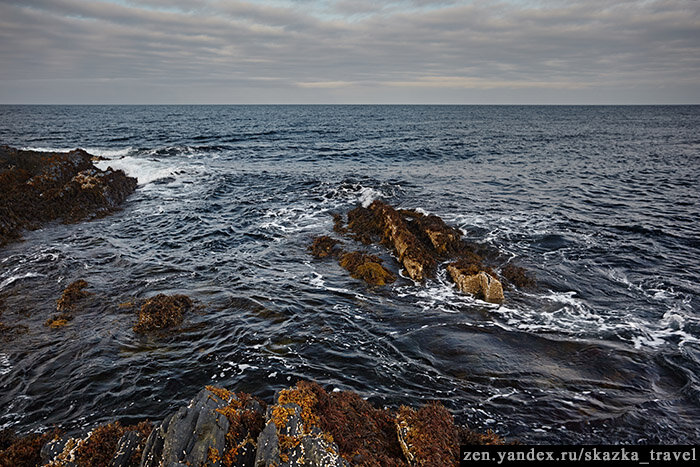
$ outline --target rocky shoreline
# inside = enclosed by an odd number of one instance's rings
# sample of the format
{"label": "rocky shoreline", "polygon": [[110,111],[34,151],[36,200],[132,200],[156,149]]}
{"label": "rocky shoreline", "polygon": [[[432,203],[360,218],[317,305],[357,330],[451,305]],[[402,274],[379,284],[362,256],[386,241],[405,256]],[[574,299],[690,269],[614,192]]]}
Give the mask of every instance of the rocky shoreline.
{"label": "rocky shoreline", "polygon": [[35,230],[52,221],[60,220],[65,223],[73,223],[107,215],[115,211],[137,187],[137,179],[128,176],[121,170],[101,170],[92,163],[98,158],[79,148],[66,153],[58,152],[41,152],[17,149],[2,145],[0,149],[0,247],[21,239],[22,230]]}
{"label": "rocky shoreline", "polygon": [[404,406],[395,411],[374,407],[353,391],[328,392],[316,383],[301,381],[294,386],[277,392],[271,404],[243,392],[236,393],[223,388],[208,386],[200,391],[189,403],[156,424],[145,421],[135,425],[123,426],[117,421],[97,427],[82,437],[67,437],[58,430],[17,438],[9,431],[0,432],[0,466],[75,466],[94,465],[119,467],[194,466],[226,467],[261,466],[360,466],[383,465],[392,466],[459,465],[459,445],[505,444],[504,440],[492,433],[479,434],[464,426],[456,426],[450,413],[439,403],[429,403],[417,409]]}
{"label": "rocky shoreline", "polygon": [[[460,444],[501,444],[505,442],[493,433],[480,434],[455,424],[450,413],[438,402],[415,408],[403,406],[396,410],[374,407],[353,391],[328,392],[314,382],[299,381],[296,385],[280,391],[267,403],[246,393],[208,386],[187,405],[157,424],[146,421],[127,427],[117,421],[98,427],[81,437],[67,437],[58,430],[18,438],[11,430],[0,431],[0,467],[32,465],[70,466],[93,465],[128,466],[234,466],[457,465]],[[334,232],[342,238],[318,237],[309,248],[316,258],[335,258],[352,277],[378,287],[395,281],[401,273],[417,282],[435,277],[438,268],[446,268],[459,290],[486,301],[500,302],[509,286],[531,286],[535,281],[520,267],[498,260],[498,255],[466,241],[459,230],[446,224],[441,218],[410,210],[399,210],[379,200],[366,207],[359,206],[347,213],[347,227],[343,215],[334,215]],[[0,247],[21,239],[22,231],[36,229],[52,221],[72,223],[104,216],[115,211],[137,187],[137,181],[120,170],[101,170],[93,165],[94,156],[80,149],[64,153],[44,153],[0,146]],[[177,332],[185,314],[198,306],[187,295],[157,295],[146,300],[119,305],[135,311],[134,333],[152,334]],[[81,307],[81,302],[94,294],[85,279],[71,283],[56,302],[56,314],[46,319],[45,326],[53,329],[67,326]],[[392,272],[378,256],[362,250],[346,251],[339,246],[348,241],[384,247],[398,264]],[[3,339],[22,329],[0,323]]]}

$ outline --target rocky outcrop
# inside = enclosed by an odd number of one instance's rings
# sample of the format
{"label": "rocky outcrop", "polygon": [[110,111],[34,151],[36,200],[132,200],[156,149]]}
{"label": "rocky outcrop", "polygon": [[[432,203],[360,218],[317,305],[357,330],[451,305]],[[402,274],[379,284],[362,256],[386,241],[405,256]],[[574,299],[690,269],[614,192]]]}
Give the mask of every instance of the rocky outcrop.
{"label": "rocky outcrop", "polygon": [[[424,214],[414,210],[402,209],[398,210],[380,200],[376,200],[367,207],[359,206],[347,213],[348,223],[346,227],[340,214],[333,214],[334,231],[365,244],[381,244],[392,252],[407,276],[417,282],[434,277],[440,265],[447,263],[446,270],[459,290],[486,301],[497,303],[504,300],[504,287],[500,276],[494,270],[492,264],[487,264],[485,252],[489,249],[465,240],[460,230],[447,224],[437,216]],[[340,258],[340,264],[355,278],[362,279],[372,285],[382,285],[395,281],[395,275],[382,264],[382,260],[375,255],[359,252],[348,253],[335,247],[339,241],[325,235],[316,239],[310,249],[317,258],[332,256]],[[522,268],[509,263],[502,267],[502,275],[508,286],[529,287],[534,286],[534,279]]]}
{"label": "rocky outcrop", "polygon": [[19,239],[23,229],[35,229],[48,222],[61,219],[64,223],[72,223],[106,215],[116,210],[135,189],[138,181],[131,177],[127,177],[123,171],[109,168],[103,171],[95,167],[92,162],[93,156],[83,150],[78,149],[65,153],[41,152],[15,149],[8,146],[0,146],[0,246]]}
{"label": "rocky outcrop", "polygon": [[10,431],[0,431],[0,467],[45,465],[68,467],[94,465],[119,467],[250,466],[262,467],[385,466],[458,466],[459,444],[504,444],[503,440],[493,433],[481,434],[464,427],[455,426],[452,416],[440,403],[432,402],[418,409],[402,406],[396,412],[375,407],[352,391],[327,392],[316,383],[301,381],[294,386],[277,392],[269,409],[264,402],[245,393],[234,393],[225,389],[208,386],[197,394],[191,402],[155,425],[146,422],[124,427],[118,421],[98,427],[82,437],[66,437],[56,431],[18,438]]}

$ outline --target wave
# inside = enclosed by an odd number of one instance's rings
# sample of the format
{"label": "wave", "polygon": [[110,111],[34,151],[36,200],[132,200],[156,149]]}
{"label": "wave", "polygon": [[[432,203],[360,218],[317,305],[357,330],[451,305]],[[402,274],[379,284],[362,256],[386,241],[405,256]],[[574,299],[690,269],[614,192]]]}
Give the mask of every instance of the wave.
{"label": "wave", "polygon": [[108,158],[116,158],[125,156],[133,152],[134,148],[130,146],[125,148],[109,148],[87,147],[81,147],[77,146],[73,147],[39,147],[29,146],[21,148],[25,150],[43,152],[68,152],[80,148],[92,155]]}

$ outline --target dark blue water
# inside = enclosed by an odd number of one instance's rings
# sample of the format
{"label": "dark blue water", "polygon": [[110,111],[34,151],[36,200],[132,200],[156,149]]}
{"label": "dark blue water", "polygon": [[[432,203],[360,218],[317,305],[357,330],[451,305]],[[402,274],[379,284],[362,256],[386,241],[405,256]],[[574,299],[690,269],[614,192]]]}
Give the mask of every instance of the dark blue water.
{"label": "dark blue water", "polygon": [[[55,425],[74,430],[109,420],[159,419],[211,382],[266,397],[300,379],[314,379],[329,388],[353,389],[379,406],[418,405],[429,399],[441,400],[461,422],[527,442],[696,443],[700,440],[700,189],[700,107],[254,106],[188,106],[26,107],[0,106],[0,143],[25,148],[68,149],[79,147],[111,159],[101,165],[122,168],[140,180],[139,188],[116,215],[84,224],[47,226],[0,251],[0,293],[7,306],[2,322],[27,326],[30,331],[10,341],[0,340],[0,426],[26,431]],[[331,215],[377,199],[439,215],[464,231],[468,238],[494,246],[537,275],[538,289],[509,291],[503,305],[486,304],[456,292],[442,272],[436,280],[420,285],[404,278],[378,291],[352,278],[333,261],[314,260],[305,249],[314,236],[332,232]],[[119,303],[160,293],[187,293],[205,306],[187,318],[185,332],[168,337],[143,337],[132,332],[135,315]],[[84,277],[96,294],[68,327],[56,330],[43,327],[65,285]]]}

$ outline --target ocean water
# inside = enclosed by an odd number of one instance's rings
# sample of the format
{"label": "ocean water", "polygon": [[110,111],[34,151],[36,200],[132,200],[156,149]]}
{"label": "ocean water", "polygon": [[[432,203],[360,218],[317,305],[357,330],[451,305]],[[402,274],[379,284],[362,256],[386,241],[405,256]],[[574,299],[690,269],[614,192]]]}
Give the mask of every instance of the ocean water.
{"label": "ocean water", "polygon": [[[9,341],[0,339],[0,426],[25,432],[57,425],[71,432],[112,420],[159,420],[210,383],[267,397],[300,379],[313,379],[329,389],[354,390],[378,406],[416,405],[438,399],[454,413],[457,422],[531,443],[697,443],[700,439],[700,132],[700,107],[423,106],[0,106],[0,144],[36,149],[65,150],[80,147],[109,159],[98,165],[122,169],[139,180],[139,187],[117,214],[76,225],[51,224],[0,250],[0,295],[5,301],[4,323],[26,325],[30,331]],[[436,214],[462,229],[468,239],[493,246],[537,276],[536,289],[508,291],[503,305],[487,304],[457,292],[443,274],[421,285],[404,278],[377,290],[351,278],[336,262],[312,259],[306,249],[315,236],[332,233],[332,216],[378,198],[397,206]],[[186,318],[185,331],[165,338],[133,334],[134,313],[118,304],[159,293],[186,293],[204,306]],[[55,301],[70,282],[86,278],[95,294],[69,326],[54,331],[42,325],[55,311]],[[367,247],[396,269],[396,261],[378,247]]]}

